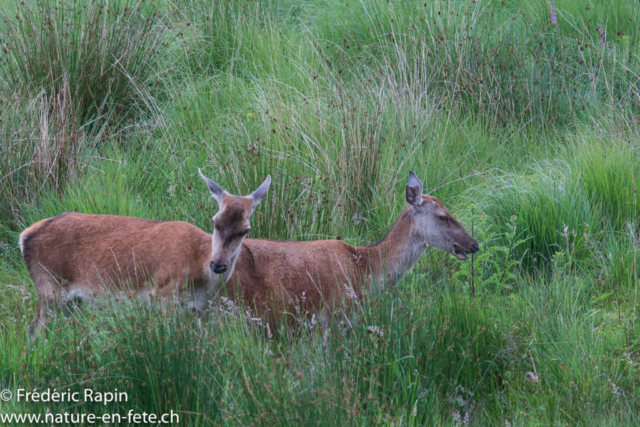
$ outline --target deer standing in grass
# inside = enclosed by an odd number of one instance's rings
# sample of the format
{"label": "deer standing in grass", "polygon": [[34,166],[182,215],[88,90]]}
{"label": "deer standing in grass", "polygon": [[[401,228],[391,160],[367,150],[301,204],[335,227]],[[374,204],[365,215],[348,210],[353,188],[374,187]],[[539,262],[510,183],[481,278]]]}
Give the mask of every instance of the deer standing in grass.
{"label": "deer standing in grass", "polygon": [[[451,253],[460,260],[467,260],[467,253],[476,253],[479,248],[477,243],[436,197],[421,194],[424,186],[411,171],[406,188],[406,206],[386,236],[379,242],[371,246],[356,247],[339,240],[284,242],[259,239],[247,239],[243,242],[235,270],[227,285],[231,292],[236,292],[261,315],[266,316],[269,323],[286,313],[296,314],[296,307],[304,312],[315,312],[321,307],[330,308],[342,299],[358,297],[372,286],[395,280],[410,270],[429,246]],[[323,322],[327,319],[324,311]]]}
{"label": "deer standing in grass", "polygon": [[212,294],[231,276],[243,241],[250,229],[250,219],[257,205],[266,196],[271,180],[270,175],[251,196],[234,196],[198,171],[221,208],[213,218],[214,231],[211,235],[186,222],[169,222],[110,215],[94,215],[69,212],[37,222],[22,232],[19,241],[22,254],[37,290],[39,308],[28,332],[32,340],[38,331],[46,326],[48,309],[77,300],[88,301],[104,292],[110,284],[117,289],[133,290],[140,298],[149,298],[151,294],[167,297],[183,294],[188,286],[193,286],[188,305],[198,309],[205,309]]}

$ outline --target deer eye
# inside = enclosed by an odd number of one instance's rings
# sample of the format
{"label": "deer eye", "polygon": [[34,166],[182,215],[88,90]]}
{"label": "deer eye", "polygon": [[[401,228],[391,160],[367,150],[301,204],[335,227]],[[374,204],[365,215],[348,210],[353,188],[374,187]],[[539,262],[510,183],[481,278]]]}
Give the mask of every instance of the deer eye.
{"label": "deer eye", "polygon": [[448,217],[443,215],[441,216],[439,216],[439,218],[441,221],[448,222]]}

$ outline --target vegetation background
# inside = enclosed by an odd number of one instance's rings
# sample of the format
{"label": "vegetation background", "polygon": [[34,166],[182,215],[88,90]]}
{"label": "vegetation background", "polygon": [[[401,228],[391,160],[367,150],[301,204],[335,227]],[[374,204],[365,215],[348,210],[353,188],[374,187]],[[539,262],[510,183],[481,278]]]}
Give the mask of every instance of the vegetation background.
{"label": "vegetation background", "polygon": [[[179,412],[182,425],[638,425],[640,421],[640,325],[637,318],[640,142],[640,2],[628,0],[402,0],[184,0],[0,0],[0,389],[35,388],[126,390],[130,402],[101,405],[0,403],[0,412]],[[216,207],[197,175],[198,166],[232,193],[249,193],[270,173],[275,180],[253,219],[253,237],[299,240],[341,238],[352,244],[370,244],[383,236],[404,206],[404,187],[410,168],[424,180],[426,191],[440,198],[482,244],[472,264],[430,249],[404,281],[357,304],[332,325],[326,349],[316,319],[302,321],[296,334],[285,328],[267,333],[245,308],[225,299],[198,328],[196,316],[177,305],[162,310],[119,297],[57,317],[47,338],[30,347],[26,333],[38,300],[18,247],[18,233],[35,221],[69,211],[188,221],[209,232]]]}

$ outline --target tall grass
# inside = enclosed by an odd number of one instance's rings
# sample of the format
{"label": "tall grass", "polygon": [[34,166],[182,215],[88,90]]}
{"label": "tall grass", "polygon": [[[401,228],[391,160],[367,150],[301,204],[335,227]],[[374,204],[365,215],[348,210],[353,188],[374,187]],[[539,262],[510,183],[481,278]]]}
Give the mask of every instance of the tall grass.
{"label": "tall grass", "polygon": [[593,233],[593,230],[599,230],[603,221],[603,215],[599,206],[591,204],[584,196],[582,190],[583,183],[573,170],[563,161],[552,162],[548,161],[533,166],[531,172],[524,174],[500,174],[485,187],[474,190],[480,193],[477,198],[482,201],[481,206],[496,223],[507,225],[511,215],[516,215],[518,226],[518,234],[523,232],[532,237],[521,248],[525,251],[527,263],[536,267],[548,264],[553,254],[560,250],[568,251],[583,258],[588,256],[585,234]]}
{"label": "tall grass", "polygon": [[[638,71],[637,5],[631,2],[553,2],[557,16],[552,23],[549,1],[462,2],[291,1],[252,3],[239,1],[117,2],[6,2],[0,34],[0,388],[60,387],[127,390],[129,403],[81,408],[99,413],[179,411],[182,425],[260,424],[637,425],[639,332],[635,327],[637,276]],[[483,244],[472,267],[432,249],[401,283],[353,303],[353,310],[334,319],[326,343],[317,323],[293,332],[284,326],[268,333],[231,300],[213,306],[211,315],[200,319],[180,305],[145,305],[119,296],[54,318],[48,339],[28,347],[26,333],[37,299],[18,249],[17,236],[24,226],[65,211],[124,215],[163,220],[185,220],[209,232],[216,208],[196,172],[201,167],[232,194],[249,194],[271,173],[272,189],[251,220],[255,237],[292,240],[338,238],[358,245],[381,239],[404,206],[406,176],[413,169],[425,183],[425,192],[437,196]],[[12,402],[0,410],[43,412],[42,406]],[[70,408],[52,404],[53,413]]]}
{"label": "tall grass", "polygon": [[161,46],[164,42],[164,27],[161,22],[158,8],[151,2],[123,0],[114,2],[92,1],[61,2],[39,1],[35,3],[16,2],[8,6],[3,15],[5,34],[4,50],[7,57],[5,67],[9,84],[22,90],[22,94],[32,97],[43,91],[54,99],[63,96],[72,104],[69,113],[80,124],[100,118],[125,115],[136,101],[136,85],[154,86],[158,77],[155,67]]}
{"label": "tall grass", "polygon": [[608,141],[607,145],[598,141],[588,140],[580,144],[576,156],[576,169],[581,170],[581,178],[584,183],[584,191],[586,196],[591,198],[593,203],[602,207],[603,213],[609,221],[613,222],[616,229],[622,230],[627,221],[637,221],[639,214],[637,188],[636,178],[640,170],[638,166],[638,147],[626,141]]}
{"label": "tall grass", "polygon": [[[611,107],[618,104],[625,109],[637,111],[637,101],[631,99],[636,83],[632,45],[637,45],[634,27],[639,7],[620,2],[610,4],[617,11],[615,31],[622,35],[614,37],[625,47],[621,49],[612,43],[601,45],[595,25],[606,33],[612,31],[606,22],[607,13],[602,6],[582,10],[565,3],[555,5],[561,16],[557,23],[552,23],[549,17],[549,3],[545,1],[527,2],[512,2],[507,6],[497,2],[404,2],[397,4],[360,1],[342,4],[336,1],[332,9],[318,8],[318,20],[323,36],[329,40],[324,50],[328,62],[332,60],[359,70],[360,64],[393,70],[404,84],[414,86],[417,79],[429,82],[427,91],[445,95],[449,105],[455,105],[474,114],[479,114],[497,123],[530,121],[542,124],[582,121],[594,114],[616,115],[629,113]],[[329,18],[329,14],[340,16],[337,22]]]}
{"label": "tall grass", "polygon": [[[582,423],[595,419],[633,421],[637,398],[633,368],[608,355],[625,351],[626,337],[605,326],[595,330],[591,323],[603,321],[589,302],[593,294],[581,279],[558,270],[548,284],[531,283],[507,299],[506,306],[461,296],[446,283],[440,292],[431,291],[422,278],[412,279],[356,305],[357,316],[350,319],[351,329],[336,323],[325,351],[317,326],[295,337],[283,326],[271,340],[259,329],[253,329],[240,314],[243,309],[230,306],[216,323],[203,323],[204,331],[197,328],[198,319],[174,304],[161,309],[116,297],[105,305],[85,308],[70,320],[72,328],[59,319],[48,342],[22,354],[19,365],[9,357],[1,366],[5,385],[12,387],[57,387],[64,390],[107,389],[116,385],[111,378],[118,378],[117,389],[128,392],[128,403],[88,404],[83,410],[104,413],[121,412],[134,408],[153,413],[180,412],[182,425],[203,425],[259,423],[290,425],[301,422],[324,425],[399,422],[420,425],[458,419],[483,424],[496,419],[503,422]],[[5,334],[3,349],[20,352]],[[54,414],[63,410],[65,405],[55,404],[48,406]],[[36,403],[22,408],[34,412],[43,410]]]}
{"label": "tall grass", "polygon": [[77,176],[87,165],[87,159],[96,153],[95,146],[105,128],[100,128],[91,133],[78,127],[73,117],[73,103],[68,97],[68,91],[58,96],[50,96],[43,93],[32,99],[22,97],[19,92],[0,92],[0,115],[3,119],[0,134],[4,142],[0,147],[0,183],[0,217],[2,221],[0,228],[0,235],[7,231],[6,227],[15,228],[23,217],[22,213],[23,207],[31,205],[38,197],[51,191],[60,191],[68,181]]}
{"label": "tall grass", "polygon": [[[2,64],[2,133],[7,142],[0,147],[0,159],[2,166],[0,197],[4,220],[18,224],[10,218],[21,218],[20,209],[16,203],[29,203],[44,190],[60,189],[63,184],[81,171],[86,154],[118,130],[117,124],[125,117],[138,115],[138,105],[141,91],[148,92],[160,83],[158,69],[164,49],[166,28],[161,19],[161,11],[155,3],[124,0],[114,2],[88,1],[62,2],[40,1],[34,3],[8,2],[2,13],[3,60]],[[108,121],[114,121],[117,126],[106,128]]]}

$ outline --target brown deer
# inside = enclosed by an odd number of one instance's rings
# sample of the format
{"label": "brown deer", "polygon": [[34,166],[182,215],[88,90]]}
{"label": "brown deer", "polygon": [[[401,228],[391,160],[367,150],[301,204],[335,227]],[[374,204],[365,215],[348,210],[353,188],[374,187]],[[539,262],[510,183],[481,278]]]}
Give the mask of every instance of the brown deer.
{"label": "brown deer", "polygon": [[250,229],[250,219],[257,205],[266,196],[271,180],[270,175],[251,196],[237,196],[229,194],[199,171],[220,209],[213,219],[214,231],[211,235],[186,222],[169,222],[110,215],[96,215],[67,212],[52,218],[41,220],[22,232],[19,241],[22,254],[37,290],[39,308],[29,330],[30,337],[34,338],[37,332],[46,326],[48,308],[78,300],[88,301],[101,294],[112,284],[117,289],[133,290],[138,297],[149,298],[151,294],[166,297],[183,294],[188,286],[193,286],[188,305],[198,309],[206,308],[210,295],[231,276],[243,242]]}
{"label": "brown deer", "polygon": [[266,316],[269,323],[286,313],[295,313],[296,307],[304,312],[315,312],[321,307],[330,308],[344,299],[360,297],[368,288],[395,280],[410,270],[429,246],[451,253],[460,260],[466,260],[468,253],[478,252],[478,244],[437,198],[422,194],[423,185],[411,171],[406,188],[406,206],[386,236],[379,242],[371,246],[356,247],[339,240],[284,242],[259,239],[248,239],[243,242],[235,270],[227,285],[228,291],[237,292],[249,306],[254,307],[259,315]]}

